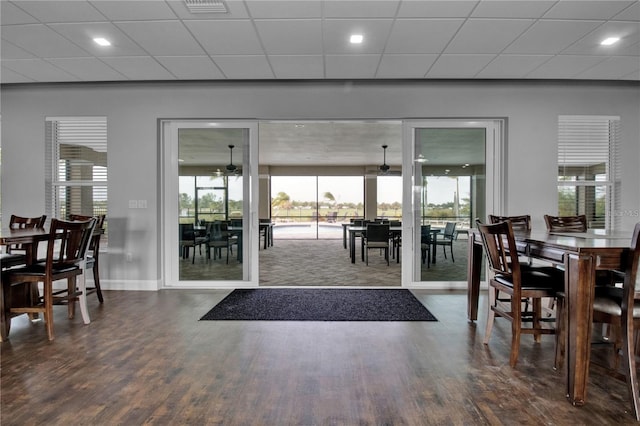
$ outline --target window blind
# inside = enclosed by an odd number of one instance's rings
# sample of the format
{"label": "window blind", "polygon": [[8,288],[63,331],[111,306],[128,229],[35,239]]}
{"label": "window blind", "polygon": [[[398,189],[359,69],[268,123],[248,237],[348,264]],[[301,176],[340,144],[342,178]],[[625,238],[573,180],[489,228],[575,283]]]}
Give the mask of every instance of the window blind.
{"label": "window blind", "polygon": [[616,203],[616,193],[619,189],[619,181],[616,181],[616,160],[620,121],[618,117],[594,116],[560,116],[558,123],[558,215],[586,215],[590,228],[611,228],[615,226],[612,220],[612,211]]}
{"label": "window blind", "polygon": [[105,117],[47,117],[45,133],[47,146],[46,152],[47,202],[50,217],[66,218],[70,214],[95,215],[106,214],[108,189],[107,178],[107,121]]}

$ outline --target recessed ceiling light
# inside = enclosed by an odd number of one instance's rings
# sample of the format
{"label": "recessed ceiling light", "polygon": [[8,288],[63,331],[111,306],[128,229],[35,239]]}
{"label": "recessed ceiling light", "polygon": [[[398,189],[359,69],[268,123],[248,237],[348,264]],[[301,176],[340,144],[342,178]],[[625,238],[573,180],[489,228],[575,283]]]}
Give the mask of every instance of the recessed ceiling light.
{"label": "recessed ceiling light", "polygon": [[618,37],[611,37],[604,39],[600,44],[605,46],[609,46],[614,44],[620,40],[620,38]]}
{"label": "recessed ceiling light", "polygon": [[98,37],[99,38],[94,38],[93,41],[97,44],[101,46],[110,46],[111,44],[108,40],[104,38]]}
{"label": "recessed ceiling light", "polygon": [[350,37],[350,43],[355,44],[359,44],[363,42],[363,35],[359,34],[352,34]]}

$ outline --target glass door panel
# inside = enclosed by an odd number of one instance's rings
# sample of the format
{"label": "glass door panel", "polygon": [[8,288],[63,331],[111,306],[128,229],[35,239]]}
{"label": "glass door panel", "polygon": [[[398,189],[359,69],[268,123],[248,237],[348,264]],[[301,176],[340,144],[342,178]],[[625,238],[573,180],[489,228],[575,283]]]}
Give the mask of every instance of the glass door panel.
{"label": "glass door panel", "polygon": [[166,286],[210,287],[246,285],[249,281],[257,286],[257,207],[244,202],[257,192],[257,173],[257,142],[250,139],[258,132],[256,123],[192,121],[164,122],[163,131],[163,144],[165,195],[164,200],[166,217],[163,221],[167,242],[165,252]]}
{"label": "glass door panel", "polygon": [[[412,233],[411,245],[403,244],[403,259],[412,258],[403,271],[403,282],[446,282],[467,283],[467,241],[469,229],[474,226],[475,217],[485,218],[488,211],[500,211],[502,202],[501,121],[432,120],[434,121],[408,122],[405,127],[405,172],[411,172],[411,176],[405,177],[405,201],[411,200],[412,208],[404,210],[405,220],[412,222],[402,230]],[[450,236],[447,230],[447,225],[456,229]],[[412,278],[405,281],[405,274]]]}

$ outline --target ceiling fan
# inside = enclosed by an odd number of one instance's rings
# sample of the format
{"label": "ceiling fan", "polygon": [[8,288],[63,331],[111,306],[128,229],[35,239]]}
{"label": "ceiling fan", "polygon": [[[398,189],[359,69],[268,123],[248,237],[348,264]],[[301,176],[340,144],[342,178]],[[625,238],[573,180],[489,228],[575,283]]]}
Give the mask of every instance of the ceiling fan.
{"label": "ceiling fan", "polygon": [[225,166],[224,172],[218,167],[213,174],[218,177],[225,176],[235,176],[237,177],[242,175],[242,169],[234,164],[233,163],[233,150],[235,147],[235,145],[231,144],[228,146],[230,150],[230,163]]}
{"label": "ceiling fan", "polygon": [[399,170],[391,170],[391,166],[389,166],[386,162],[386,150],[389,146],[385,144],[386,145],[382,145],[383,151],[383,164],[378,167],[377,171],[377,175],[382,176],[401,176],[401,171]]}

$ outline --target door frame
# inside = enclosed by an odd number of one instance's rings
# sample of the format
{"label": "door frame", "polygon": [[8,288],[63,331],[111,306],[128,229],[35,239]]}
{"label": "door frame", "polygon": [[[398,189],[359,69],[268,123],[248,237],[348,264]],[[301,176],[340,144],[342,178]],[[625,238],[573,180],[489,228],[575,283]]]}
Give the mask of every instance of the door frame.
{"label": "door frame", "polygon": [[[259,247],[258,216],[258,120],[181,119],[159,119],[160,188],[159,192],[160,206],[159,210],[160,242],[161,288],[250,288],[259,286],[258,251]],[[248,153],[243,162],[244,177],[243,204],[243,217],[248,219],[243,225],[243,280],[214,281],[210,280],[194,281],[179,281],[178,218],[178,128],[218,128],[239,128],[249,130]]]}
{"label": "door frame", "polygon": [[415,134],[416,129],[425,128],[485,128],[485,147],[486,191],[485,195],[486,213],[503,212],[506,191],[505,172],[505,138],[506,118],[478,119],[453,118],[451,119],[411,119],[403,120],[403,164],[402,168],[403,188],[402,270],[401,274],[402,286],[412,288],[438,288],[467,289],[467,281],[418,281],[421,265],[419,241],[420,241],[420,200],[419,193],[413,190],[416,171]]}

